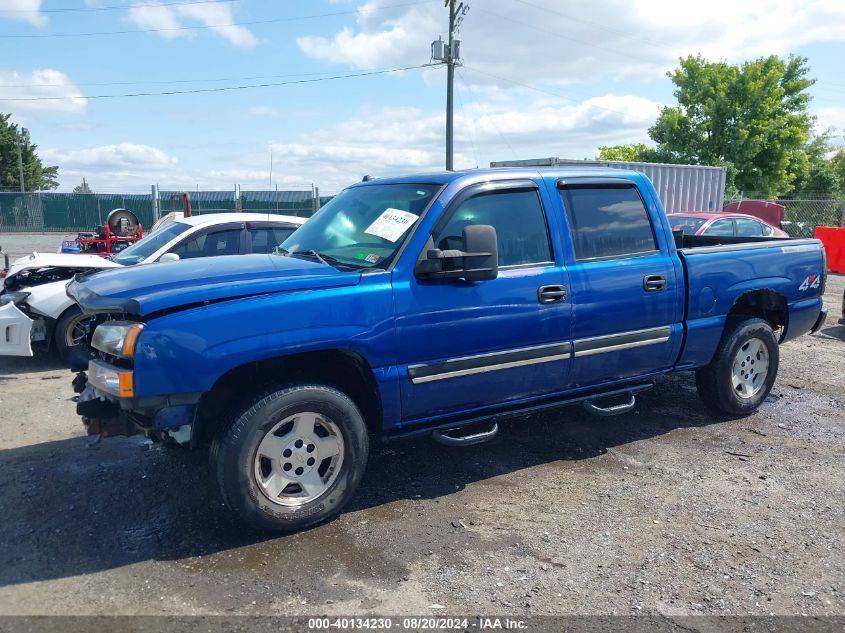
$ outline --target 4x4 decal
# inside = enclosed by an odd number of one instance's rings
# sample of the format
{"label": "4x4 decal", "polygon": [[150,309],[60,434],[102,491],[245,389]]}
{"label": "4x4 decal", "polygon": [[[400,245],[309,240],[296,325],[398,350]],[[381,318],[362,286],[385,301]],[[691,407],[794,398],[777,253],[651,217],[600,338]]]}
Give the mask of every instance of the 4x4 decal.
{"label": "4x4 decal", "polygon": [[821,275],[810,275],[804,279],[800,286],[799,285],[799,290],[804,291],[811,289],[815,289],[820,287]]}

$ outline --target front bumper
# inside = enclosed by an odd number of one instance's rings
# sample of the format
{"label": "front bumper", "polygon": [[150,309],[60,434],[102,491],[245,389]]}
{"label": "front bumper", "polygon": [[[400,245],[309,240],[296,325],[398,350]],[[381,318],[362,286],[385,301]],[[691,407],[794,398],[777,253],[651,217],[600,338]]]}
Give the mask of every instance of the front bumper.
{"label": "front bumper", "polygon": [[99,435],[103,437],[141,433],[155,439],[161,439],[162,434],[169,434],[176,442],[193,444],[193,432],[196,410],[200,394],[186,394],[141,398],[133,398],[131,394],[133,375],[131,370],[118,367],[98,359],[90,359],[87,372],[79,372],[73,382],[73,389],[78,394],[76,410],[89,435]]}
{"label": "front bumper", "polygon": [[32,357],[31,334],[34,321],[25,314],[13,303],[9,303],[0,307],[0,355]]}

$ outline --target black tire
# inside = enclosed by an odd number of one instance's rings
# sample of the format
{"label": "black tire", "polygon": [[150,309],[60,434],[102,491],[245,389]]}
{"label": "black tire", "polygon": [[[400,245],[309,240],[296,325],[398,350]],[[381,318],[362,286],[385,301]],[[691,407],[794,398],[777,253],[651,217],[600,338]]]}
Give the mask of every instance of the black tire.
{"label": "black tire", "polygon": [[[277,532],[296,531],[330,519],[337,515],[354,494],[366,468],[369,446],[368,432],[363,416],[351,399],[336,389],[320,385],[301,385],[277,390],[259,398],[212,442],[210,457],[224,503],[242,519],[256,528]],[[270,500],[258,480],[265,458],[259,455],[259,447],[274,428],[297,413],[314,413],[331,423],[336,433],[332,437],[342,439],[342,455],[336,474],[328,476],[325,490],[316,498],[300,505],[284,505]],[[277,498],[290,499],[285,493],[287,486]],[[331,465],[320,462],[315,468]],[[285,460],[279,455],[279,465]]]}
{"label": "black tire", "polygon": [[[719,413],[734,416],[743,416],[754,412],[770,393],[776,379],[779,362],[779,347],[771,326],[764,319],[752,318],[738,322],[725,331],[710,364],[696,372],[696,381],[699,398],[711,409]],[[762,341],[767,354],[767,369],[764,378],[757,389],[753,393],[743,397],[735,386],[733,377],[734,361],[739,355],[740,350],[748,351],[755,340]]]}
{"label": "black tire", "polygon": [[78,305],[73,305],[62,313],[56,323],[53,334],[53,337],[55,349],[61,358],[65,357],[66,350],[70,347],[73,337],[73,330],[77,325],[83,316],[81,310]]}

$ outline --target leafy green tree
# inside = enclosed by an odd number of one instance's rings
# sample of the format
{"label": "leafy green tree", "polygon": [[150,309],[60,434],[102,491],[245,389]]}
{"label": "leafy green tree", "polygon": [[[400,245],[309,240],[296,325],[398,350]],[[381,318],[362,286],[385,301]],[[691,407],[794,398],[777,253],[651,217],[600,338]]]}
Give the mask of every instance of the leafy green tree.
{"label": "leafy green tree", "polygon": [[832,169],[838,179],[839,183],[838,197],[845,197],[845,149],[839,148],[829,160]]}
{"label": "leafy green tree", "polygon": [[84,177],[81,184],[76,186],[73,190],[73,193],[80,194],[93,194],[94,192],[92,191],[85,178]]}
{"label": "leafy green tree", "polygon": [[833,151],[831,140],[831,132],[827,131],[812,138],[806,145],[804,151],[804,158],[805,168],[798,173],[794,182],[792,190],[786,196],[794,198],[833,198],[839,196],[844,183],[836,168],[837,164],[830,156]]}
{"label": "leafy green tree", "polygon": [[643,143],[633,143],[635,144],[608,146],[599,146],[597,160],[636,162],[657,162],[657,152]]}
{"label": "leafy green tree", "polygon": [[663,107],[657,121],[649,130],[649,136],[656,144],[655,151],[665,162],[733,166],[733,187],[768,197],[775,197],[791,190],[796,179],[809,170],[809,160],[805,151],[815,119],[808,111],[810,96],[806,91],[816,81],[807,77],[809,70],[806,58],[793,56],[783,59],[773,55],[737,65],[720,62],[709,62],[700,56],[691,56],[680,60],[680,67],[667,74],[677,88],[674,94],[678,105]]}
{"label": "leafy green tree", "polygon": [[31,143],[29,131],[9,122],[11,114],[0,114],[0,188],[20,189],[20,174],[19,153],[23,163],[24,181],[25,188],[29,191],[40,190],[50,190],[58,187],[58,166],[44,166],[36,152],[37,146]]}

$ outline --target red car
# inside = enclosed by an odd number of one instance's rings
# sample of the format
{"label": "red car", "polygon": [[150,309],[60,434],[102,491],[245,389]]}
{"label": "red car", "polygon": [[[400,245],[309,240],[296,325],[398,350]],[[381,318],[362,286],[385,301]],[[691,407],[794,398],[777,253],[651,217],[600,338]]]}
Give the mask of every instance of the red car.
{"label": "red car", "polygon": [[762,237],[789,238],[789,234],[755,217],[743,214],[714,212],[686,212],[667,215],[673,230],[682,229],[684,234],[693,235],[720,236]]}

